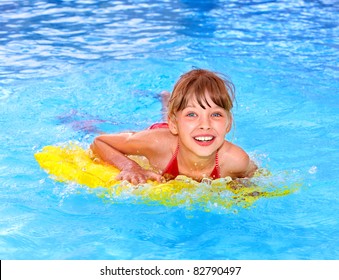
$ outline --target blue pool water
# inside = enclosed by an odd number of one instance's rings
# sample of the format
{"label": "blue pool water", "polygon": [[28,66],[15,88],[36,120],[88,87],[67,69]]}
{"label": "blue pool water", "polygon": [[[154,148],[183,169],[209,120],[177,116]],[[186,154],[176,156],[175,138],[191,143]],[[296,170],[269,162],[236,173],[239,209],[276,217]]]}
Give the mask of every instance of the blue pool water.
{"label": "blue pool water", "polygon": [[[339,5],[336,0],[292,1],[205,1],[181,0],[169,1],[123,0],[119,1],[65,0],[16,1],[4,0],[0,2],[0,216],[0,259],[339,259],[338,163],[339,121],[338,17]],[[204,209],[141,204],[128,200],[117,203],[103,200],[81,185],[54,182],[37,164],[33,155],[45,146],[64,143],[72,139],[87,147],[99,131],[113,132],[142,129],[161,119],[161,105],[157,93],[171,89],[178,76],[194,67],[206,68],[228,74],[236,86],[237,104],[234,110],[235,127],[227,138],[244,148],[259,164],[272,172],[273,181],[288,185],[302,184],[296,193],[278,198],[260,199],[250,208],[227,212],[217,207],[208,213]]]}

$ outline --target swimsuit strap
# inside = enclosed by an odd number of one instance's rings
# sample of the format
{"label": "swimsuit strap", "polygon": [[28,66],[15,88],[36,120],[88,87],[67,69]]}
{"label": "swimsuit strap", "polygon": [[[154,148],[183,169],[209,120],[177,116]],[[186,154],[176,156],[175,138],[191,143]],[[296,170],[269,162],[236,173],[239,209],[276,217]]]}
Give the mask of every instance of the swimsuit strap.
{"label": "swimsuit strap", "polygon": [[171,159],[162,173],[163,177],[165,174],[169,175],[174,178],[179,175],[178,165],[177,158],[178,153],[179,149],[179,144],[178,144],[176,149]]}
{"label": "swimsuit strap", "polygon": [[215,166],[213,170],[210,175],[210,176],[212,179],[216,179],[221,178],[220,173],[220,169],[218,155],[218,150],[216,153],[215,162]]}

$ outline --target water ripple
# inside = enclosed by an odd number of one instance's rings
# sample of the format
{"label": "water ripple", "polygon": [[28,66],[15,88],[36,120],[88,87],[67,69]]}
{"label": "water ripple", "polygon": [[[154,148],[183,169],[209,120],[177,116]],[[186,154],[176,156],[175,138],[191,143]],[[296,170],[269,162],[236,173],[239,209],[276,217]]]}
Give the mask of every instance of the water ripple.
{"label": "water ripple", "polygon": [[0,100],[2,100],[7,99],[10,95],[10,91],[4,89],[0,89]]}
{"label": "water ripple", "polygon": [[[51,3],[45,0],[34,3],[6,1],[0,4],[1,16],[0,44],[1,74],[6,80],[12,75],[21,77],[44,76],[53,75],[54,71],[64,71],[64,64],[77,64],[95,60],[147,57],[154,56],[162,58],[169,57],[180,59],[194,57],[206,47],[216,46],[215,53],[210,53],[211,58],[229,52],[238,57],[247,56],[282,58],[291,58],[290,63],[301,64],[308,68],[320,70],[326,68],[329,74],[335,75],[337,69],[334,64],[338,42],[335,35],[338,31],[335,3],[330,1],[309,3],[285,1],[277,2],[257,1],[253,2],[241,1],[198,2],[184,1],[157,1],[150,3],[143,1],[126,3],[119,1],[73,1],[72,5],[65,1]],[[47,69],[55,69],[50,74]]]}

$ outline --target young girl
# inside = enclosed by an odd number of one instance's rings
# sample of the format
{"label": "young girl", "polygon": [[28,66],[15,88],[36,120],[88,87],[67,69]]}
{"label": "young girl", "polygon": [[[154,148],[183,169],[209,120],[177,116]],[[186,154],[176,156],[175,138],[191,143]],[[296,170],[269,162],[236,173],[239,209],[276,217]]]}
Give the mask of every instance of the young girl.
{"label": "young girl", "polygon": [[[225,139],[226,134],[231,130],[233,120],[231,110],[233,106],[234,93],[233,84],[210,71],[201,69],[195,69],[181,76],[175,85],[171,96],[168,102],[168,123],[153,124],[149,129],[138,132],[102,135],[95,138],[91,146],[92,151],[102,160],[115,166],[121,171],[117,179],[126,180],[134,184],[144,183],[148,180],[162,181],[174,178],[178,175],[184,175],[199,181],[205,178],[215,179],[228,176],[235,178],[251,177],[257,168],[245,151]],[[138,155],[146,157],[153,169],[147,171],[126,155]]]}

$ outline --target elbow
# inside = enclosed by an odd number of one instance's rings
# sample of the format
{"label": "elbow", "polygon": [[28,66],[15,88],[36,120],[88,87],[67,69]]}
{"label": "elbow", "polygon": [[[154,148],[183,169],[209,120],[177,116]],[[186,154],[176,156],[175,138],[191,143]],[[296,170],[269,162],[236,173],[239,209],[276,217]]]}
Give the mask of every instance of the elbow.
{"label": "elbow", "polygon": [[95,155],[95,149],[96,151],[95,146],[95,141],[94,139],[93,143],[90,144],[90,149]]}
{"label": "elbow", "polygon": [[239,172],[233,172],[237,175],[234,177],[241,178],[252,178],[255,174],[258,168],[258,167],[252,160],[248,158],[247,162],[245,161],[244,163],[246,162],[246,164],[242,165],[241,169],[240,167],[238,171]]}
{"label": "elbow", "polygon": [[258,168],[258,166],[251,160],[249,163],[249,164],[246,174],[247,172],[246,177],[250,178],[253,177]]}
{"label": "elbow", "polygon": [[90,148],[94,154],[99,154],[96,152],[98,152],[100,144],[103,143],[102,138],[101,140],[101,136],[97,136],[90,145]]}

